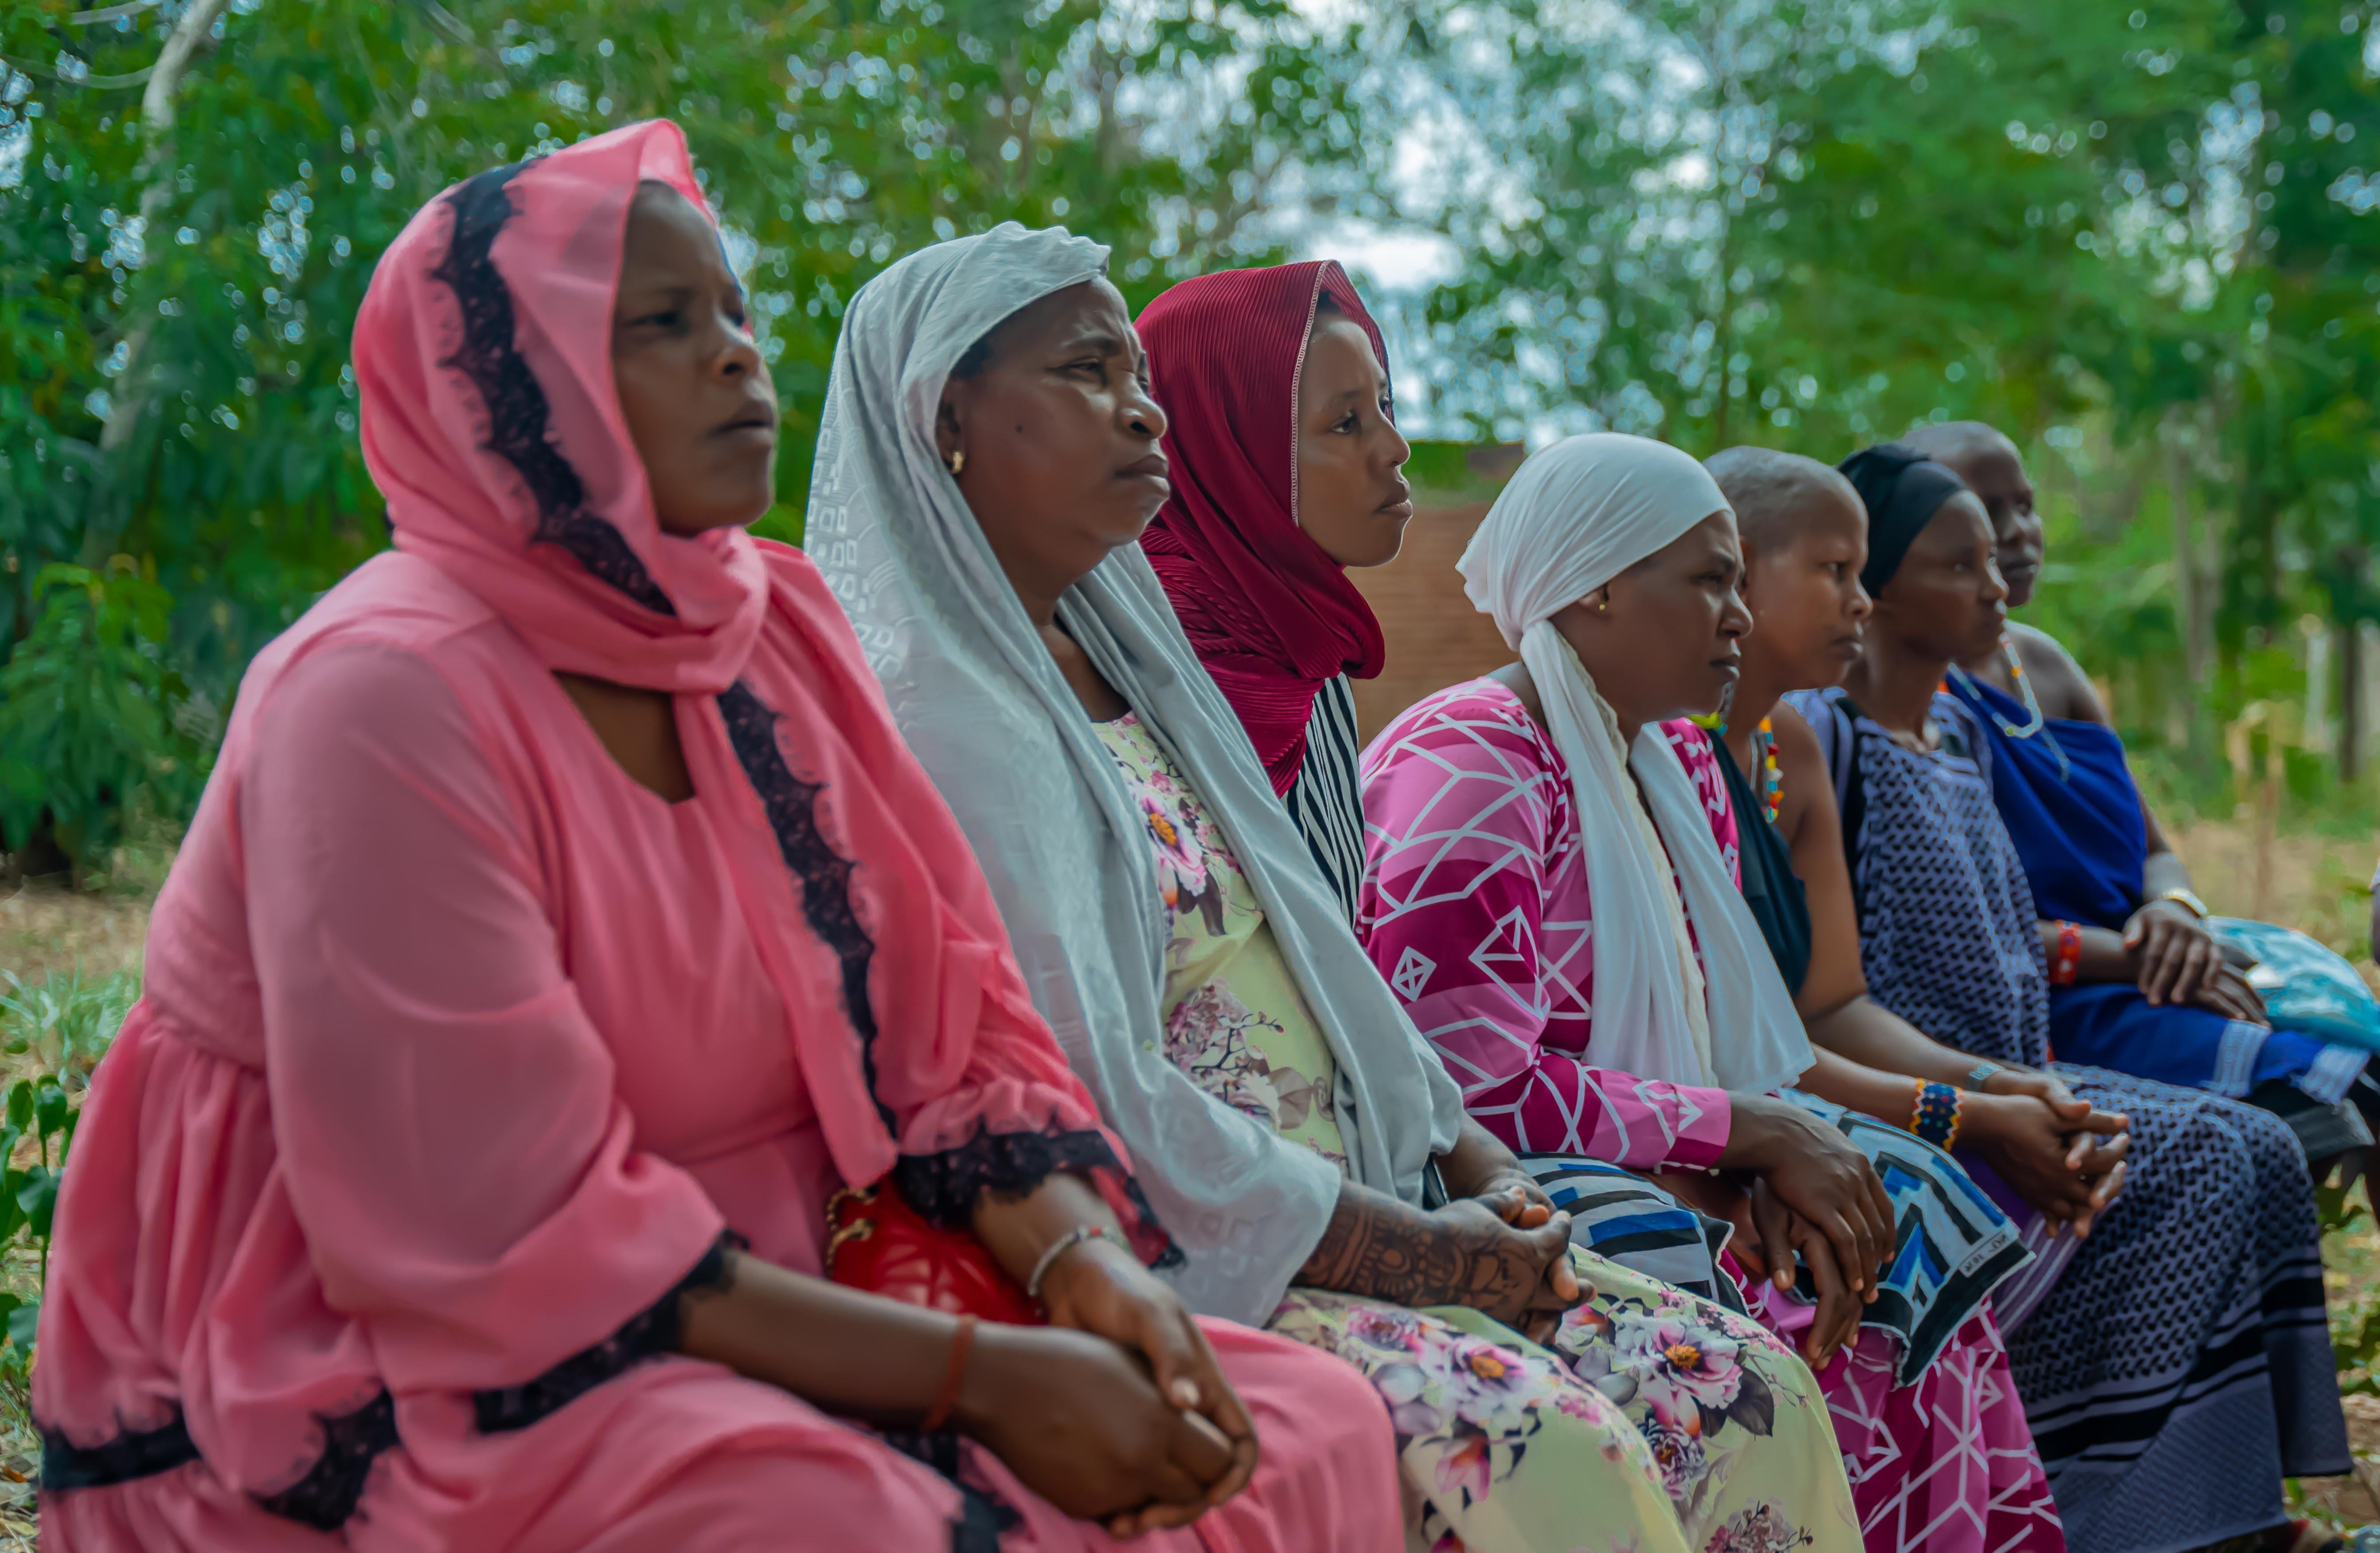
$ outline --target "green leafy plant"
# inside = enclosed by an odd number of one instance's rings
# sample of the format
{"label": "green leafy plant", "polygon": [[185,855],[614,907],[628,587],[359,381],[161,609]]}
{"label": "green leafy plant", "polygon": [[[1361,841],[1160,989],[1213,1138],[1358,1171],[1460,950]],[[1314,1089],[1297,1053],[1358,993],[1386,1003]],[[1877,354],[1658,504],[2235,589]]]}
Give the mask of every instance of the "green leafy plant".
{"label": "green leafy plant", "polygon": [[0,831],[18,847],[45,825],[79,872],[103,858],[123,833],[128,815],[143,802],[176,819],[185,815],[203,779],[206,747],[188,728],[188,688],[166,649],[172,599],[163,587],[120,556],[103,572],[63,562],[42,566],[31,588],[33,626],[0,668]]}
{"label": "green leafy plant", "polygon": [[[2334,1303],[2331,1318],[2335,1360],[2342,1394],[2380,1394],[2380,1377],[2374,1374],[2380,1363],[2380,1297]],[[2373,1223],[2371,1210],[2350,1189],[2325,1183],[2315,1188],[2317,1208],[2325,1244],[2335,1244]]]}
{"label": "green leafy plant", "polygon": [[[68,1147],[80,1110],[52,1074],[18,1080],[7,1088],[0,1131],[0,1147],[12,1158],[28,1136],[35,1140],[38,1159],[22,1165],[12,1163],[0,1170],[0,1244],[23,1239],[34,1247],[41,1280],[45,1283],[53,1216]],[[0,1321],[4,1321],[6,1343],[0,1351],[0,1368],[21,1375],[30,1370],[41,1302],[39,1295],[0,1289]]]}
{"label": "green leafy plant", "polygon": [[129,973],[92,979],[73,972],[29,984],[12,973],[0,972],[0,1052],[23,1074],[0,1093],[0,1255],[11,1274],[31,1273],[30,1291],[15,1277],[0,1286],[0,1381],[22,1385],[30,1371],[51,1241],[54,1212],[84,1092],[95,1069],[138,995],[138,981]]}

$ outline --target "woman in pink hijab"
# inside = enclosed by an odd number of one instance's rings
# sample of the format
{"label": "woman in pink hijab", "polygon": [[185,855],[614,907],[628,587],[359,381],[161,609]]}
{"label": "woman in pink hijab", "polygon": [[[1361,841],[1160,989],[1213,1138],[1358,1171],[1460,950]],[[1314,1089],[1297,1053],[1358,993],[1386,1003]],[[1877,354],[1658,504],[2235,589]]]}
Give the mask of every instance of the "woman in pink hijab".
{"label": "woman in pink hijab", "polygon": [[[44,1433],[43,1533],[51,1549],[743,1550],[1083,1548],[1144,1532],[1166,1548],[1381,1550],[1399,1540],[1395,1469],[1383,1407],[1355,1371],[1290,1342],[1190,1316],[1144,1265],[1170,1246],[1026,993],[966,839],[895,733],[845,619],[806,557],[742,531],[770,503],[777,408],[677,130],[652,122],[463,182],[420,212],[382,259],[355,330],[365,451],[396,536],[252,664],[220,763],[152,919],[145,992],[96,1081],[61,1203],[33,1402]],[[822,1279],[830,1195],[886,1180],[925,1219],[973,1236],[1044,1305],[1050,1326],[978,1324]]]}

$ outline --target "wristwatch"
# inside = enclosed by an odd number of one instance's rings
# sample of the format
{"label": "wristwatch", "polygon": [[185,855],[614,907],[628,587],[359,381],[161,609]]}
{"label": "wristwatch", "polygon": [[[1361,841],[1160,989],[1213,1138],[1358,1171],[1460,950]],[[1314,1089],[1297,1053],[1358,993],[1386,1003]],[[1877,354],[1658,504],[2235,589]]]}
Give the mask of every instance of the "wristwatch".
{"label": "wristwatch", "polygon": [[2204,920],[2210,915],[2207,905],[2188,887],[2175,887],[2159,892],[2154,902],[2171,902],[2181,905],[2198,918]]}
{"label": "wristwatch", "polygon": [[1966,1076],[1964,1086],[1970,1090],[1980,1093],[1985,1091],[1990,1077],[2004,1070],[2004,1065],[1985,1060],[1979,1062]]}

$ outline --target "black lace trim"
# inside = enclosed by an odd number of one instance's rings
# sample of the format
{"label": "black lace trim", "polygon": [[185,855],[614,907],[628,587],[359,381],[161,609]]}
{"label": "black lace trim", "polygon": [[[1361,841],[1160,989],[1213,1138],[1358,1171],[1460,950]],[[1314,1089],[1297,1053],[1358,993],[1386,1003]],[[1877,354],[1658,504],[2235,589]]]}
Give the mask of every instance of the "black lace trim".
{"label": "black lace trim", "polygon": [[989,1491],[963,1480],[959,1474],[958,1438],[948,1430],[929,1436],[908,1431],[886,1431],[882,1438],[893,1448],[934,1469],[958,1491],[961,1504],[951,1523],[952,1553],[1000,1553],[1000,1536],[1022,1523],[1019,1513]]}
{"label": "black lace trim", "polygon": [[731,1231],[721,1236],[686,1275],[663,1296],[605,1340],[557,1364],[530,1381],[518,1386],[474,1391],[475,1422],[481,1434],[507,1433],[532,1426],[589,1391],[642,1362],[678,1351],[681,1340],[681,1296],[694,1290],[724,1288],[730,1278],[727,1252],[746,1244]]}
{"label": "black lace trim", "polygon": [[[294,1486],[277,1495],[257,1497],[260,1506],[268,1511],[323,1532],[334,1532],[355,1514],[376,1458],[399,1443],[393,1397],[384,1389],[357,1410],[341,1415],[316,1415],[324,1434],[324,1449],[312,1466]],[[200,1458],[178,1406],[171,1422],[152,1430],[126,1433],[99,1446],[79,1448],[56,1429],[43,1427],[40,1486],[45,1492],[111,1486],[171,1471]]]}
{"label": "black lace trim", "polygon": [[393,1396],[384,1389],[360,1408],[340,1416],[317,1415],[325,1436],[325,1449],[312,1468],[292,1487],[273,1496],[258,1498],[266,1511],[323,1532],[334,1532],[355,1513],[376,1458],[399,1443]]}
{"label": "black lace trim", "polygon": [[777,715],[740,679],[717,698],[735,752],[749,782],[761,799],[784,863],[799,882],[803,913],[809,927],[836,953],[841,963],[843,1003],[859,1041],[864,1080],[886,1132],[898,1135],[894,1114],[878,1097],[874,1048],[879,1030],[868,991],[868,975],[875,946],[854,909],[849,886],[855,865],[833,851],[818,825],[815,804],[823,785],[803,782],[787,765],[775,733]]}
{"label": "black lace trim", "polygon": [[1093,1130],[1056,1133],[981,1131],[962,1144],[932,1155],[904,1155],[896,1162],[892,1174],[906,1203],[921,1216],[945,1230],[967,1227],[978,1199],[987,1191],[1013,1196],[1030,1192],[1053,1172],[1064,1171],[1086,1174],[1102,1169],[1121,1169],[1108,1140]]}
{"label": "black lace trim", "polygon": [[463,330],[455,353],[440,364],[464,372],[482,399],[489,422],[484,448],[506,460],[523,481],[537,508],[536,541],[556,545],[575,558],[589,574],[655,613],[674,615],[674,608],[616,528],[585,507],[585,486],[551,438],[549,400],[516,345],[516,317],[510,291],[492,260],[492,243],[514,212],[507,187],[532,161],[488,170],[463,182],[446,198],[455,219],[447,254],[431,274],[453,289],[460,310]]}
{"label": "black lace trim", "polygon": [[128,1431],[97,1446],[76,1446],[58,1429],[43,1426],[39,1429],[42,1445],[39,1486],[45,1492],[108,1486],[168,1472],[198,1459],[199,1453],[177,1404],[168,1424],[145,1431]]}
{"label": "black lace trim", "polygon": [[1125,1172],[1107,1139],[1095,1130],[1061,1132],[980,1132],[962,1144],[933,1155],[903,1155],[891,1173],[905,1202],[923,1218],[943,1229],[966,1228],[978,1200],[986,1190],[1008,1195],[1028,1193],[1052,1173],[1062,1171],[1083,1174],[1110,1170],[1122,1178],[1127,1197],[1142,1222],[1134,1241],[1160,1245],[1150,1265],[1164,1268],[1183,1264],[1184,1255],[1160,1225],[1135,1178]]}

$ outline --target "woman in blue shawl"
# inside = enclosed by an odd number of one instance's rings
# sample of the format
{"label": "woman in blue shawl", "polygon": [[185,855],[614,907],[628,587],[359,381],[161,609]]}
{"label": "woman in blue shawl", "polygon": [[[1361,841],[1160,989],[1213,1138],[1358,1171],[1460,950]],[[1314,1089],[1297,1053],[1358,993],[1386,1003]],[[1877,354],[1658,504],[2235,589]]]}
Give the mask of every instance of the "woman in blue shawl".
{"label": "woman in blue shawl", "polygon": [[[2073,977],[2050,990],[2050,1046],[2059,1058],[2247,1100],[2289,1122],[2319,1175],[2335,1159],[2373,1141],[2361,1109],[2380,1101],[2380,1090],[2360,1080],[2366,1052],[2270,1026],[2255,996],[2199,924],[2205,913],[2131,777],[2123,746],[2085,678],[2050,637],[2017,626],[1981,643],[1947,681],[1991,746],[1992,797],[2023,866],[2054,967],[2061,932],[2072,926]],[[2008,438],[1979,423],[1959,423],[1913,434],[1910,442],[1976,492],[1990,516],[2010,608],[2027,602],[2040,568],[2043,534],[2022,463]]]}

